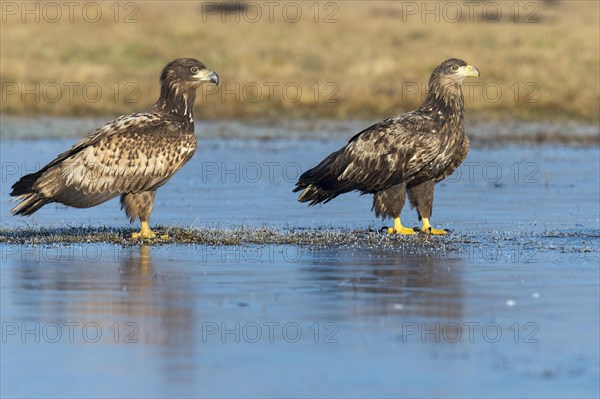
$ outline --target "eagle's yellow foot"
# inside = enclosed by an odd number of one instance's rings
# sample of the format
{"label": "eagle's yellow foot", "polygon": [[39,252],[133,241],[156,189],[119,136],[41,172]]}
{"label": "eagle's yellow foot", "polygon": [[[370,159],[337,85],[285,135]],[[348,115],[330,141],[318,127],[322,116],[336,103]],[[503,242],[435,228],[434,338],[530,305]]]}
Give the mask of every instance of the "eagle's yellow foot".
{"label": "eagle's yellow foot", "polygon": [[420,230],[423,233],[433,235],[445,235],[448,233],[444,230],[434,229],[430,224],[428,218],[423,218],[423,222],[422,226]]}
{"label": "eagle's yellow foot", "polygon": [[402,227],[401,229],[392,228],[388,228],[387,230],[388,234],[392,234],[409,235],[413,235],[418,234],[411,228]]}
{"label": "eagle's yellow foot", "polygon": [[448,233],[444,230],[435,229],[431,227],[426,230],[422,229],[420,231],[426,234],[433,235],[445,235]]}
{"label": "eagle's yellow foot", "polygon": [[134,239],[152,239],[156,238],[156,233],[152,231],[149,227],[147,222],[142,221],[141,225],[141,229],[140,232],[134,233],[132,233],[131,238]]}
{"label": "eagle's yellow foot", "polygon": [[142,231],[138,232],[136,232],[132,233],[131,238],[134,239],[152,239],[156,238],[156,234],[152,231],[147,232],[145,233]]}
{"label": "eagle's yellow foot", "polygon": [[394,227],[392,228],[388,228],[387,230],[388,234],[412,235],[417,234],[412,228],[407,228],[403,226],[402,225],[399,217],[398,217],[394,219]]}

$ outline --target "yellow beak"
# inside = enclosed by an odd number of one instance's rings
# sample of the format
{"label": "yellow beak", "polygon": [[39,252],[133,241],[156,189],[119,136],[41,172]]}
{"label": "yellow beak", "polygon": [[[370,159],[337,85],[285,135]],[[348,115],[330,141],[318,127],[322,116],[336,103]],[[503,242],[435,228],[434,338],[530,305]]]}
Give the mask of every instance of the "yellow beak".
{"label": "yellow beak", "polygon": [[459,68],[458,73],[460,76],[467,77],[480,77],[480,75],[479,70],[475,67],[469,64],[469,65],[464,66]]}
{"label": "yellow beak", "polygon": [[216,84],[214,85],[218,85],[219,81],[219,76],[214,71],[207,69],[202,69],[193,76],[199,81],[202,82],[210,82]]}

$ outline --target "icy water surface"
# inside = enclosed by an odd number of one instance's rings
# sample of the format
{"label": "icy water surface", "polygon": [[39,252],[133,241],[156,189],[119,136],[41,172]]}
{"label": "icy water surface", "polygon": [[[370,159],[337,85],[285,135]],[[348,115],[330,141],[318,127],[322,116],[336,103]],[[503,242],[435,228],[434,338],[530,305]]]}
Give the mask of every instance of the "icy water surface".
{"label": "icy water surface", "polygon": [[[457,174],[437,187],[432,223],[453,230],[452,236],[378,244],[308,245],[243,244],[226,246],[169,244],[152,246],[85,243],[42,245],[1,243],[1,393],[3,397],[267,397],[271,396],[333,397],[598,397],[599,380],[599,311],[600,165],[598,148],[509,147],[473,150]],[[378,230],[385,225],[370,214],[371,198],[350,193],[324,206],[308,208],[296,202],[291,189],[299,173],[341,145],[343,141],[269,140],[202,140],[195,158],[158,193],[151,225],[224,229],[251,228],[355,231]],[[93,209],[75,210],[51,204],[28,219],[10,217],[9,187],[20,175],[34,171],[74,141],[61,139],[42,141],[2,141],[1,228],[6,229],[34,227],[128,227],[116,199]],[[420,224],[408,206],[402,218],[408,226]]]}

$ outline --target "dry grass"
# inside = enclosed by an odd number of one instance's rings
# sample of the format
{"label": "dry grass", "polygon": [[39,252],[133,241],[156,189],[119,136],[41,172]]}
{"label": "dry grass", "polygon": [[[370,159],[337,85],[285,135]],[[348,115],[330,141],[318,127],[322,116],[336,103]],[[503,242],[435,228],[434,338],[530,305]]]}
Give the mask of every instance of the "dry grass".
{"label": "dry grass", "polygon": [[[507,118],[535,120],[555,120],[576,119],[598,124],[600,56],[598,52],[599,6],[597,2],[525,2],[540,8],[535,15],[538,23],[522,23],[531,9],[519,8],[518,23],[514,23],[513,2],[500,3],[502,15],[498,23],[482,20],[481,6],[474,14],[474,21],[433,21],[435,15],[409,15],[406,8],[408,3],[421,7],[423,2],[361,1],[329,2],[338,6],[337,23],[324,23],[328,2],[319,2],[319,22],[315,23],[310,2],[301,3],[303,16],[297,23],[286,22],[281,13],[284,2],[276,9],[273,22],[269,22],[266,3],[259,1],[264,15],[255,23],[235,22],[236,14],[229,14],[224,24],[218,16],[203,17],[201,2],[138,2],[137,23],[122,23],[127,10],[121,10],[118,23],[114,23],[110,2],[102,3],[103,18],[98,23],[88,23],[76,12],[73,24],[67,20],[66,8],[59,23],[20,22],[20,16],[4,15],[7,21],[2,23],[1,48],[2,112],[7,114],[92,115],[118,114],[141,109],[153,102],[158,92],[157,82],[158,72],[167,61],[180,56],[195,56],[220,73],[222,84],[217,93],[208,95],[206,103],[197,106],[200,118],[258,118],[262,119],[319,117],[374,119],[414,108],[421,100],[422,92],[409,96],[403,82],[420,85],[425,83],[433,67],[446,58],[460,57],[479,67],[482,77],[478,85],[473,87],[473,99],[467,99],[467,110],[471,117],[500,120]],[[25,84],[33,88],[33,82],[40,82],[41,88],[53,81],[65,89],[57,102],[48,101],[54,92],[42,93],[38,102],[33,96],[7,95],[7,83]],[[67,97],[65,82],[96,83],[104,90],[98,102],[85,101],[80,89],[75,89],[73,102]],[[297,102],[284,101],[281,88],[288,82],[299,83],[303,97]],[[238,98],[223,93],[253,82],[263,89],[262,98],[252,102],[253,91],[238,91]],[[123,96],[131,92],[122,86],[131,81],[140,91],[132,97],[138,102],[124,104]],[[483,95],[484,84],[491,88],[488,94],[495,96],[492,85],[503,90],[497,101],[486,101]],[[280,83],[272,98],[264,82]],[[338,102],[324,103],[324,99],[335,87],[339,89],[333,97]],[[528,90],[535,89],[534,102],[525,102]],[[119,83],[121,97],[115,102],[115,82]],[[428,6],[443,9],[445,3],[428,2]],[[319,98],[315,101],[315,81],[319,89]],[[463,15],[467,17],[468,7],[462,6]]]}

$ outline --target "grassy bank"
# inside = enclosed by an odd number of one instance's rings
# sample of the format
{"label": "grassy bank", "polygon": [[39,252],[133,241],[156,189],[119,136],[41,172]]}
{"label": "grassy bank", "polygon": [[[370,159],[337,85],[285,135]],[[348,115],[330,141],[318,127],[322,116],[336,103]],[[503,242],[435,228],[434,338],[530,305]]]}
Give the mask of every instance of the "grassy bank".
{"label": "grassy bank", "polygon": [[[2,114],[78,116],[120,114],[141,109],[152,103],[158,94],[157,75],[166,62],[180,56],[196,56],[220,74],[222,83],[216,91],[210,86],[201,91],[197,112],[202,119],[355,118],[372,119],[415,108],[422,99],[429,73],[440,61],[456,55],[479,67],[482,79],[467,88],[467,110],[470,116],[487,119],[576,120],[599,123],[599,6],[597,2],[515,2],[472,3],[364,1],[273,3],[259,1],[226,9],[196,2],[121,2],[117,10],[112,2],[89,3],[100,5],[101,19],[94,8],[63,9],[60,19],[54,10],[39,5],[38,15],[23,14],[22,3],[16,3],[17,10],[3,8],[1,46]],[[34,11],[36,3],[27,3]]]}

